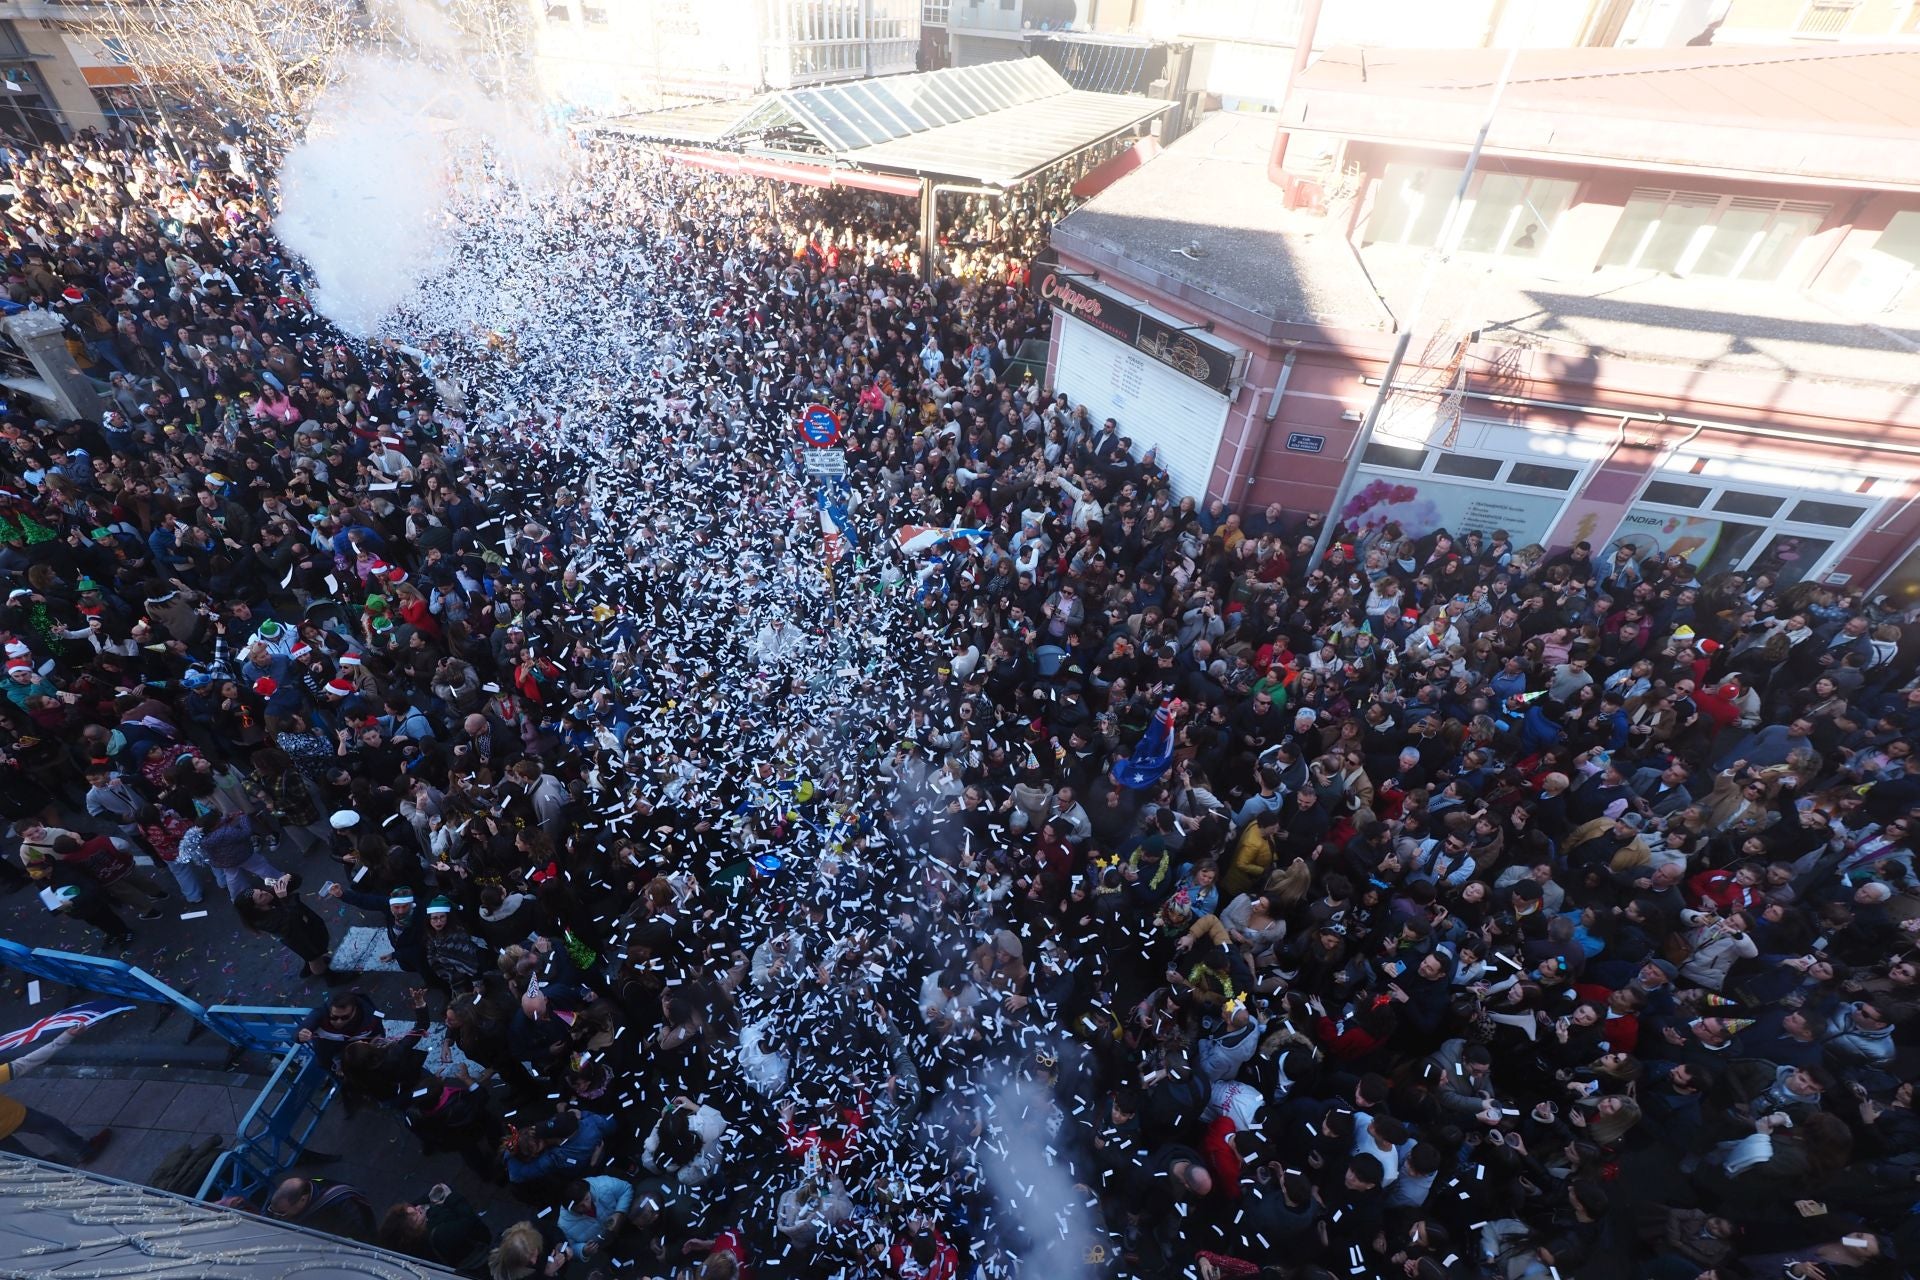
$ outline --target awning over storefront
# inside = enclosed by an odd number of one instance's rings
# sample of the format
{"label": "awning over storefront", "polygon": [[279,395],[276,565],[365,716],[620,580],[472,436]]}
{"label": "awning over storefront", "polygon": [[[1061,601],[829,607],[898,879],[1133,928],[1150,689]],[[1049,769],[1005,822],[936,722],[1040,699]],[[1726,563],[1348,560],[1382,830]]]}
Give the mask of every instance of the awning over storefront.
{"label": "awning over storefront", "polygon": [[1031,58],[765,94],[744,100],[667,109],[611,119],[595,126],[597,131],[776,162],[1010,187],[1040,171],[1171,110],[1172,102],[1131,95],[1077,90],[1042,59]]}
{"label": "awning over storefront", "polygon": [[1159,142],[1152,138],[1142,138],[1125,150],[1096,166],[1072,186],[1072,194],[1078,199],[1089,199],[1158,154],[1160,150]]}
{"label": "awning over storefront", "polygon": [[674,148],[666,153],[675,163],[731,174],[741,174],[806,186],[852,188],[911,198],[920,195],[919,181],[913,178],[835,169],[824,166],[775,161],[709,151]]}
{"label": "awning over storefront", "polygon": [[83,79],[90,88],[128,86],[140,83],[140,77],[133,67],[126,65],[99,65],[81,67]]}
{"label": "awning over storefront", "polygon": [[1167,45],[1149,38],[1102,32],[1026,32],[1028,47],[1055,67],[1074,87],[1108,93],[1144,93],[1151,81],[1166,71]]}

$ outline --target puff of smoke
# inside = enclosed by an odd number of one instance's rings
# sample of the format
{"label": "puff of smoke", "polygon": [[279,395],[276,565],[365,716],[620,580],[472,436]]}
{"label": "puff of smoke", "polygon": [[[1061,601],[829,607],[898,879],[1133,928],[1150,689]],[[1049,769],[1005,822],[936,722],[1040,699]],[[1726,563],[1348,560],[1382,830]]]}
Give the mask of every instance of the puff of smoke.
{"label": "puff of smoke", "polygon": [[486,96],[457,60],[367,53],[351,58],[340,81],[320,98],[303,140],[290,151],[280,171],[281,212],[275,223],[277,235],[311,270],[315,306],[343,329],[358,338],[375,336],[388,316],[444,265],[453,245],[456,207],[500,205],[515,187],[522,195],[550,184],[563,168],[565,152],[517,108]]}
{"label": "puff of smoke", "polygon": [[1000,1222],[999,1241],[1003,1249],[1017,1256],[1022,1274],[1071,1276],[1080,1272],[1089,1248],[1103,1237],[1090,1219],[1086,1199],[1076,1191],[1058,1138],[1050,1132],[1045,1118],[1055,1107],[1047,1087],[1014,1073],[1017,1068],[1002,1077],[985,1080],[984,1092],[990,1103],[987,1139],[978,1147],[977,1166],[998,1203],[994,1216]]}

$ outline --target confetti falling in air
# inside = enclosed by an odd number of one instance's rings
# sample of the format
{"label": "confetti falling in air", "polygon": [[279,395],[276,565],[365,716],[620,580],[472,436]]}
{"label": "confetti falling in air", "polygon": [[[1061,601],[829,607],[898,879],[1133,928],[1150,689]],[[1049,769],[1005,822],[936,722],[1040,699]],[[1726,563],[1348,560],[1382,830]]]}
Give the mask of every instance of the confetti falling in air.
{"label": "confetti falling in air", "polygon": [[[919,565],[888,550],[867,476],[856,475],[835,496],[862,545],[826,575],[819,551],[818,489],[792,458],[792,423],[807,391],[796,370],[817,357],[782,316],[799,295],[778,271],[763,275],[712,249],[705,231],[739,224],[738,188],[703,181],[630,150],[592,144],[567,185],[534,194],[527,208],[456,206],[447,263],[389,320],[389,332],[430,349],[429,371],[464,390],[464,409],[441,411],[438,425],[508,515],[496,530],[500,555],[526,577],[574,582],[560,626],[587,636],[591,653],[569,725],[590,760],[580,843],[631,841],[631,865],[674,886],[674,907],[717,907],[717,918],[690,920],[692,943],[652,962],[666,991],[740,967],[746,975],[718,1062],[643,1081],[649,1098],[738,1080],[730,1141],[741,1153],[780,1136],[780,1108],[796,1107],[797,1159],[772,1183],[739,1186],[768,1218],[799,1179],[835,1184],[837,1157],[813,1135],[821,1117],[854,1116],[863,1158],[842,1185],[860,1211],[837,1228],[887,1246],[915,1213],[962,1237],[985,1275],[1006,1274],[1019,1257],[1078,1259],[1103,1228],[1048,1152],[1063,1112],[1029,1070],[1029,1053],[1062,1034],[1042,1010],[1014,1018],[980,1007],[967,1049],[928,1031],[916,1008],[923,976],[982,943],[984,915],[963,891],[986,841],[941,811],[929,744],[903,743],[897,730],[924,699],[935,655],[913,597]],[[384,932],[356,926],[334,955],[338,968],[376,969]],[[641,932],[625,917],[601,922],[617,949]]]}

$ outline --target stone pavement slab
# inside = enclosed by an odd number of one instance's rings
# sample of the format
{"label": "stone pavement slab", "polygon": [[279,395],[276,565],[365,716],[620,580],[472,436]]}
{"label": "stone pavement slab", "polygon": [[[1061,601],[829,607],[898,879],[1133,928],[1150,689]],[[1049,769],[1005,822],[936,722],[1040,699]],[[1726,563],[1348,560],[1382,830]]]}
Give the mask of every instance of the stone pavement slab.
{"label": "stone pavement slab", "polygon": [[133,1128],[145,1128],[158,1127],[157,1119],[178,1095],[180,1085],[164,1079],[149,1079],[138,1082],[125,1096],[125,1102],[111,1123],[117,1126]]}
{"label": "stone pavement slab", "polygon": [[[177,1094],[150,1124],[154,1128],[194,1133],[228,1132],[234,1130],[245,1108],[236,1114],[233,1096],[236,1090],[221,1086],[185,1083],[178,1086]],[[251,1107],[253,1094],[247,1094],[247,1105]]]}

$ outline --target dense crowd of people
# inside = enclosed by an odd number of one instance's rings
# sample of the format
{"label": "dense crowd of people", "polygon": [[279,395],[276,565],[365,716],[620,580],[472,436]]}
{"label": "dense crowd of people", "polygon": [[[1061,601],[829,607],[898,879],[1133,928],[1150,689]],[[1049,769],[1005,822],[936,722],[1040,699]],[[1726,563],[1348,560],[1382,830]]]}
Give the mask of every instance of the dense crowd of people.
{"label": "dense crowd of people", "polygon": [[[408,1204],[372,1205],[348,1184],[291,1175],[260,1212],[381,1243],[474,1275],[1003,1275],[1848,1277],[1899,1276],[1920,1252],[1913,1040],[1920,905],[1910,834],[1920,815],[1916,628],[1856,593],[1724,574],[1618,549],[1514,547],[1503,530],[1369,530],[1308,569],[1321,515],[1183,496],[1125,434],[1008,365],[1049,320],[1018,269],[1047,211],[969,221],[971,270],[921,284],[899,218],[865,199],[680,170],[628,146],[601,153],[526,226],[474,238],[437,290],[542,269],[592,246],[595,272],[559,271],[540,313],[488,331],[435,329],[423,303],[417,344],[345,342],[318,314],[271,233],[272,177],[241,150],[197,148],[184,168],[135,137],[83,137],[14,163],[4,254],[11,303],[57,314],[110,401],[100,421],[51,421],[16,396],[0,421],[0,569],[7,577],[0,803],[19,841],[10,911],[60,909],[127,957],[173,898],[280,941],[324,990],[300,1034],[358,1104],[383,1106],[529,1206],[523,1222],[494,1223],[445,1182]],[[801,469],[794,416],[818,402],[841,417],[849,482],[822,486]],[[334,964],[337,904],[363,912],[404,985]]]}

